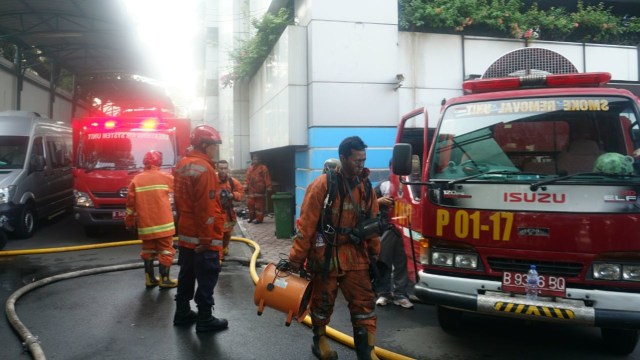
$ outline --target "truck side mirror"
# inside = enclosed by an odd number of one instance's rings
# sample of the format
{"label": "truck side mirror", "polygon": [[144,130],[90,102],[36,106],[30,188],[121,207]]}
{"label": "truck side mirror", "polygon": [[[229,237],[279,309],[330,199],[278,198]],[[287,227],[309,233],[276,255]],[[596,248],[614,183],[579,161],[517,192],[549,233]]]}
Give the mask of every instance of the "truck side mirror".
{"label": "truck side mirror", "polygon": [[411,174],[412,166],[412,145],[407,143],[399,143],[394,146],[393,150],[392,161],[392,170],[395,175],[405,176]]}

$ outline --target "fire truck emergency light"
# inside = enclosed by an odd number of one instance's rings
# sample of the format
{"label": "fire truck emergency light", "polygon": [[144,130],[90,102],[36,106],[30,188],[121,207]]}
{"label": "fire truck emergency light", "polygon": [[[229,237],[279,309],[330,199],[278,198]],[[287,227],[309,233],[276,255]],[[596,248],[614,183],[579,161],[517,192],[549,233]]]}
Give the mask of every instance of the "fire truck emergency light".
{"label": "fire truck emergency light", "polygon": [[595,72],[593,73],[571,74],[552,74],[543,76],[498,78],[492,79],[478,79],[467,81],[463,83],[463,90],[465,94],[473,94],[489,92],[515,90],[523,88],[542,87],[586,87],[584,86],[597,87],[602,86],[611,80],[611,74],[607,72]]}
{"label": "fire truck emergency light", "polygon": [[157,119],[153,118],[149,118],[151,119],[146,119],[142,121],[141,126],[142,129],[147,130],[151,130],[156,129],[158,124]]}
{"label": "fire truck emergency light", "polygon": [[117,124],[115,120],[107,120],[106,122],[105,120],[104,127],[106,129],[113,129],[115,128]]}

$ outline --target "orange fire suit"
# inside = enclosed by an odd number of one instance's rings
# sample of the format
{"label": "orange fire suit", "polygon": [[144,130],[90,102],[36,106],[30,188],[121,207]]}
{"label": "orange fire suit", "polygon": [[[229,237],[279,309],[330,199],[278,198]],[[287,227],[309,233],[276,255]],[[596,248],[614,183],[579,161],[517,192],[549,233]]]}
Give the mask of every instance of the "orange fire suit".
{"label": "orange fire suit", "polygon": [[[220,189],[214,162],[204,153],[193,150],[177,164],[174,176],[175,203],[178,214],[178,243],[180,250],[178,262],[180,266],[177,291],[175,299],[177,303],[185,303],[194,300],[200,311],[209,308],[215,304],[213,296],[214,289],[217,283],[220,270],[220,255],[222,251],[222,242],[224,219],[219,195]],[[207,249],[200,252],[199,245],[204,245]]]}
{"label": "orange fire suit", "polygon": [[130,228],[137,227],[138,235],[142,242],[142,250],[140,255],[143,260],[153,260],[157,257],[160,264],[167,266],[172,266],[175,253],[173,246],[173,236],[175,232],[174,219],[169,197],[173,190],[173,176],[159,170],[158,166],[146,166],[143,172],[135,176],[129,185],[128,190],[125,218],[125,227]]}
{"label": "orange fire suit", "polygon": [[175,190],[175,204],[178,215],[178,245],[194,250],[200,244],[209,246],[210,250],[217,251],[222,251],[222,242],[224,218],[219,197],[219,183],[213,162],[203,153],[192,151],[176,165],[174,186]]}
{"label": "orange fire suit", "polygon": [[266,165],[262,164],[251,165],[246,172],[246,181],[247,205],[249,212],[249,219],[262,222],[264,218],[264,213],[266,209],[266,193],[268,189],[271,189],[272,185],[269,171]]}
{"label": "orange fire suit", "polygon": [[[322,235],[318,232],[318,224],[323,212],[323,205],[327,192],[327,174],[321,175],[308,186],[301,208],[299,226],[289,256],[289,262],[302,265],[306,260],[306,270],[312,273],[312,296],[310,305],[312,324],[318,326],[324,326],[328,324],[333,311],[338,288],[342,291],[343,295],[347,301],[353,326],[365,327],[369,333],[376,334],[375,295],[371,285],[369,273],[369,264],[374,263],[380,252],[380,236],[374,236],[357,244],[348,235],[351,229],[357,226],[359,211],[363,211],[371,218],[377,217],[378,209],[375,192],[366,190],[364,182],[369,172],[365,169],[362,180],[351,187],[349,194],[347,180],[338,181],[338,185],[343,188],[338,193],[331,207],[331,224],[336,230],[337,238],[333,239]],[[325,278],[325,257],[328,240],[332,242],[330,260],[327,276]]]}
{"label": "orange fire suit", "polygon": [[[219,180],[220,189],[229,191],[233,195],[233,200],[230,200],[227,204],[223,204],[224,224],[223,247],[226,248],[229,243],[234,226],[235,227],[237,220],[237,216],[235,211],[233,208],[233,201],[242,201],[244,196],[244,190],[240,181],[228,175],[226,181]],[[230,184],[233,183],[233,186]]]}

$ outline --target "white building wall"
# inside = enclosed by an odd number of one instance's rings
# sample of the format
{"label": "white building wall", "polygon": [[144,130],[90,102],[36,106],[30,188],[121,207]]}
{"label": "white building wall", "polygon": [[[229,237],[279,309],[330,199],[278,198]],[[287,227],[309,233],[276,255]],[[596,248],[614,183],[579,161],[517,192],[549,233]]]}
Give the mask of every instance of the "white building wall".
{"label": "white building wall", "polygon": [[[50,93],[48,81],[28,72],[27,71],[23,85],[23,90],[20,96],[21,105],[19,109],[24,110],[37,112],[42,115],[67,124],[71,124],[72,112],[72,94],[60,89],[56,89],[52,114],[49,114]],[[9,110],[16,110],[17,106],[17,90],[16,92],[17,79],[15,75],[12,71],[13,63],[3,58],[0,58],[0,98],[0,111]],[[83,111],[85,110],[78,106],[77,111]]]}
{"label": "white building wall", "polygon": [[249,84],[249,124],[250,152],[260,151],[280,147],[307,144],[307,58],[306,47],[307,35],[305,27],[295,26],[288,26],[274,47],[269,56],[251,80]]}
{"label": "white building wall", "polygon": [[[423,107],[427,109],[431,127],[436,125],[442,100],[462,95],[462,82],[471,76],[480,76],[495,60],[509,52],[525,47],[523,40],[474,37],[438,34],[399,32],[398,50],[399,66],[398,72],[403,74],[405,78],[403,85],[398,91],[399,99],[394,125],[402,115],[416,108]],[[611,72],[613,80],[639,81],[638,68],[638,51],[635,47],[537,41],[530,46],[542,47],[558,52],[572,62],[578,71]],[[395,100],[388,99],[385,103],[391,107]]]}
{"label": "white building wall", "polygon": [[[0,111],[9,110],[14,110],[16,102],[16,83],[17,81],[15,76],[7,71],[0,70]],[[3,58],[0,58],[0,64],[5,67],[13,67],[13,64],[9,61]]]}

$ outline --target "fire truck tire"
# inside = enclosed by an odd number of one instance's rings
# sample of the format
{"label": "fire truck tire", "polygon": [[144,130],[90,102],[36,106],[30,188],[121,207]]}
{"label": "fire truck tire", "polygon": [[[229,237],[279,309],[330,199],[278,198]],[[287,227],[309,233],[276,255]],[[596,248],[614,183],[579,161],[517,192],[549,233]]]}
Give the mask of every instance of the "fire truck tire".
{"label": "fire truck tire", "polygon": [[621,329],[605,328],[601,328],[601,333],[604,344],[609,352],[620,355],[627,355],[633,352],[640,338],[640,332],[637,330]]}
{"label": "fire truck tire", "polygon": [[437,308],[438,319],[440,327],[447,333],[454,333],[458,331],[462,328],[461,322],[463,315],[463,311],[453,309],[445,307],[439,305]]}
{"label": "fire truck tire", "polygon": [[2,249],[6,246],[8,238],[7,234],[4,231],[0,230],[0,250]]}
{"label": "fire truck tire", "polygon": [[84,228],[85,235],[88,237],[95,238],[100,237],[101,230],[99,226],[91,225],[85,225]]}
{"label": "fire truck tire", "polygon": [[23,208],[18,219],[14,233],[17,238],[30,238],[33,234],[36,224],[36,217],[33,205],[28,202]]}

